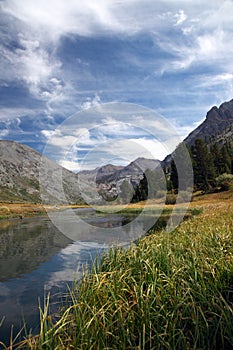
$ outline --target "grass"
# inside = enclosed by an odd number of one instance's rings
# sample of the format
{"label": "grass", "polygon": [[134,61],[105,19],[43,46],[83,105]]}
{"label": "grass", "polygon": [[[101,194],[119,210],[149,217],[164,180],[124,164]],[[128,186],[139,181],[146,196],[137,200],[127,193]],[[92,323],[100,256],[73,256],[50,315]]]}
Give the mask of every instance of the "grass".
{"label": "grass", "polygon": [[45,209],[42,205],[38,204],[28,203],[0,203],[0,220],[3,219],[8,219],[20,217],[28,217],[37,215],[41,215],[46,213]]}
{"label": "grass", "polygon": [[68,206],[62,205],[58,206],[52,205],[44,205],[36,203],[24,202],[14,203],[0,202],[0,220],[12,219],[13,218],[32,217],[40,215],[44,215],[49,211],[54,211],[63,210],[72,207],[72,208],[76,208],[85,207],[84,205]]}
{"label": "grass", "polygon": [[233,232],[232,203],[227,201],[223,203],[208,203],[203,213],[184,222],[171,233],[163,231],[144,237],[127,249],[112,249],[103,258],[100,264],[95,263],[90,274],[84,271],[82,281],[74,284],[73,289],[69,291],[69,297],[58,318],[49,316],[49,299],[45,304],[44,309],[40,309],[41,321],[41,330],[37,336],[28,336],[23,343],[17,345],[16,349],[52,349],[56,350],[81,349],[136,349],[140,350],[155,349],[181,350],[202,349],[222,349],[229,350],[233,348]]}

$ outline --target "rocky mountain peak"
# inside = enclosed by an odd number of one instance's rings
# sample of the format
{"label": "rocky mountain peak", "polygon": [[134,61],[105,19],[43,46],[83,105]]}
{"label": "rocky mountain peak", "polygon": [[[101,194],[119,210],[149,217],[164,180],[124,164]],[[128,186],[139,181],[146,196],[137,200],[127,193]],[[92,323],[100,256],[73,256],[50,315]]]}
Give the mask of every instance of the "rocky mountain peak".
{"label": "rocky mountain peak", "polygon": [[221,104],[219,108],[216,106],[212,107],[207,113],[206,118],[203,123],[199,125],[196,129],[191,132],[185,140],[184,140],[186,144],[191,145],[194,143],[195,139],[199,138],[204,140],[208,143],[209,138],[213,138],[218,135],[224,132],[228,128],[232,126],[233,122],[233,100],[228,101],[230,102],[225,102]]}

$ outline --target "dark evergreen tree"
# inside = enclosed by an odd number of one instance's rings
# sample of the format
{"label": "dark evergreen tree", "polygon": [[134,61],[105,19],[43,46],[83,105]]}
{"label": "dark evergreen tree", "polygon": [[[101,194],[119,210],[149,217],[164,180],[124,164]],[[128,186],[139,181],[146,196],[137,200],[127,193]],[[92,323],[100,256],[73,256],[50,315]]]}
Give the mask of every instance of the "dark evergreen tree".
{"label": "dark evergreen tree", "polygon": [[148,198],[151,199],[156,198],[157,192],[160,191],[165,191],[166,189],[166,180],[165,175],[162,169],[163,168],[158,167],[158,169],[153,170],[147,169],[145,172],[145,177],[147,181],[148,189]]}
{"label": "dark evergreen tree", "polygon": [[141,179],[139,183],[136,187],[134,191],[134,194],[132,198],[132,202],[136,202],[140,201],[147,200],[148,196],[148,184],[146,176],[144,175],[142,179]]}
{"label": "dark evergreen tree", "polygon": [[146,176],[144,175],[143,179],[140,182],[139,186],[140,196],[140,200],[146,200],[148,197],[148,184]]}
{"label": "dark evergreen tree", "polygon": [[178,174],[174,159],[172,159],[170,169],[171,169],[170,172],[170,180],[172,185],[172,189],[173,189],[177,190],[179,185],[178,176]]}
{"label": "dark evergreen tree", "polygon": [[214,186],[215,171],[213,159],[211,154],[208,150],[208,148],[204,141],[200,139],[196,139],[194,147],[192,147],[192,153],[194,173],[194,183],[197,189],[208,190],[209,190]]}
{"label": "dark evergreen tree", "polygon": [[221,174],[226,173],[231,173],[231,159],[229,154],[228,151],[227,147],[224,145],[221,150],[221,155],[222,165]]}
{"label": "dark evergreen tree", "polygon": [[143,200],[152,199],[157,197],[157,192],[160,197],[161,197],[162,191],[165,195],[166,189],[166,178],[162,168],[160,168],[153,170],[147,169],[143,177],[140,181],[140,183],[136,186],[132,200],[132,202],[142,201]]}
{"label": "dark evergreen tree", "polygon": [[215,169],[215,175],[217,176],[221,174],[221,154],[219,146],[216,142],[210,149],[210,151],[212,155],[213,160]]}
{"label": "dark evergreen tree", "polygon": [[170,178],[173,188],[173,189],[186,190],[193,187],[193,181],[192,160],[192,156],[191,151],[188,147],[183,141],[182,144],[181,142],[173,153],[172,158],[170,169]]}

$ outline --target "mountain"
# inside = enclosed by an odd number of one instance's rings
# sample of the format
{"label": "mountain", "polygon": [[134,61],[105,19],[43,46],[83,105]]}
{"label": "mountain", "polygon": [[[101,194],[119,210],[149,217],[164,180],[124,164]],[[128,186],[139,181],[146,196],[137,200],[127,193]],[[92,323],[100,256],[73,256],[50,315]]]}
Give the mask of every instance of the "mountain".
{"label": "mountain", "polygon": [[56,203],[64,202],[63,197],[59,190],[59,186],[60,176],[62,175],[63,186],[65,190],[65,194],[68,202],[75,203],[80,200],[80,192],[78,186],[77,175],[60,166],[34,150],[28,146],[11,141],[0,140],[0,201],[17,201],[41,202],[41,191],[39,179],[42,176],[43,192],[43,202]]}
{"label": "mountain", "polygon": [[160,164],[159,160],[152,159],[148,159],[140,157],[130,163],[126,166],[116,166],[109,164],[99,168],[93,170],[87,171],[82,171],[78,173],[79,179],[83,192],[91,194],[85,199],[90,203],[95,203],[100,201],[101,197],[105,199],[110,200],[114,199],[121,191],[121,186],[124,181],[127,181],[130,185],[134,187],[139,184],[140,180],[144,177],[144,172],[148,169],[153,170],[157,168]]}
{"label": "mountain", "polygon": [[186,137],[184,141],[186,144],[190,145],[194,144],[196,138],[202,139],[208,144],[212,144],[216,142],[218,143],[233,142],[233,99],[225,103],[221,104],[219,108],[215,106],[210,109],[207,113],[206,118],[202,124],[201,124]]}
{"label": "mountain", "polygon": [[154,170],[160,164],[159,160],[152,159],[148,159],[140,157],[130,163],[126,166],[117,166],[110,164],[104,165],[106,166],[99,167],[93,170],[85,170],[78,173],[87,179],[95,179],[98,184],[104,183],[115,182],[126,178],[130,178],[133,182],[133,178],[137,182],[139,182],[144,173],[146,169]]}
{"label": "mountain", "polygon": [[[144,175],[145,170],[149,169],[152,170],[156,169],[160,164],[164,167],[170,164],[173,155],[168,155],[163,162],[154,159],[138,158],[126,166],[117,166],[110,164],[91,170],[81,171],[77,175],[60,166],[29,147],[12,141],[1,141],[0,143],[0,201],[20,201],[41,202],[41,192],[43,197],[43,202],[52,203],[60,203],[68,201],[70,203],[83,202],[82,196],[88,203],[101,201],[101,197],[111,200],[117,196],[121,190],[121,185],[126,180],[131,187],[137,186]],[[208,112],[204,121],[185,138],[184,142],[188,145],[193,145],[197,138],[203,139],[208,145],[229,143],[233,144],[233,100],[225,102],[218,107],[214,106]],[[42,192],[40,184],[42,184]]]}
{"label": "mountain", "polygon": [[[121,183],[125,180],[133,185],[138,184],[142,178],[144,171],[149,168],[153,171],[161,162],[151,159],[139,158],[132,162],[126,166],[117,166],[109,164],[91,171],[82,171],[77,175],[59,165],[27,146],[13,141],[0,140],[0,201],[7,201],[18,202],[27,201],[36,203],[41,202],[41,195],[44,203],[60,203],[64,202],[73,203],[83,203],[80,190],[80,181],[81,183],[81,189],[83,193],[90,191],[97,202],[100,201],[99,192],[118,193]],[[95,191],[97,185],[97,191]]]}

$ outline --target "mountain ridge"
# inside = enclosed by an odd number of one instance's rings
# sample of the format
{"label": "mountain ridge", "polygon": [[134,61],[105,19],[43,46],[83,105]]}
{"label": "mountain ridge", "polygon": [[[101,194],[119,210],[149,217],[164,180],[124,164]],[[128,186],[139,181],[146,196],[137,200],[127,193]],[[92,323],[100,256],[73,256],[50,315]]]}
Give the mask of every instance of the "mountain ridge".
{"label": "mountain ridge", "polygon": [[233,99],[223,103],[219,107],[214,106],[207,112],[205,120],[185,138],[184,141],[187,145],[191,146],[197,138],[203,139],[207,144],[217,142],[217,138],[219,133],[224,133],[224,130],[231,128],[231,136],[233,133]]}
{"label": "mountain ridge", "polygon": [[[63,183],[65,187],[69,189],[66,193],[68,201],[72,203],[76,202],[81,199],[78,187],[76,184],[77,180],[75,174],[64,168],[59,165],[28,146],[14,141],[6,140],[0,140],[0,200],[19,201],[41,202],[41,194],[40,177],[41,173],[44,182],[43,201],[46,202],[58,202],[62,199],[60,193],[53,188],[51,188],[51,178],[48,177],[53,175],[53,183],[59,182],[59,176],[62,174]],[[45,169],[42,168],[42,159],[44,164]]]}
{"label": "mountain ridge", "polygon": [[[43,159],[44,165],[44,169],[42,168],[44,186],[43,201],[48,203],[53,202],[58,203],[64,201],[64,196],[61,195],[60,178],[62,173],[63,185],[65,192],[66,200],[71,203],[83,202],[78,181],[81,176],[85,184],[84,189],[92,189],[93,186],[97,187],[97,191],[110,193],[110,197],[115,196],[119,193],[122,183],[126,181],[133,186],[137,186],[143,178],[144,174],[147,169],[153,170],[160,166],[166,166],[171,162],[172,154],[166,156],[162,163],[158,160],[139,157],[125,166],[120,166],[109,164],[97,168],[93,170],[85,170],[76,174],[64,168],[59,165],[28,146],[9,140],[0,140],[0,200],[41,202],[41,198],[39,177],[41,170],[41,160]],[[207,112],[205,120],[183,140],[188,146],[192,146],[197,138],[203,139],[208,145],[229,143],[233,144],[233,99],[223,103],[218,107],[214,106]],[[98,199],[98,193],[96,193],[96,199]]]}

